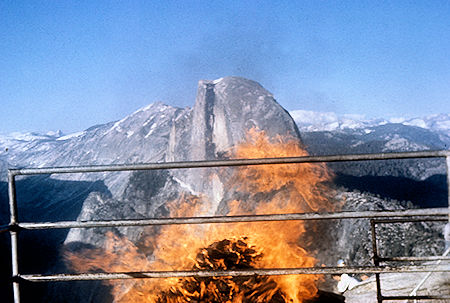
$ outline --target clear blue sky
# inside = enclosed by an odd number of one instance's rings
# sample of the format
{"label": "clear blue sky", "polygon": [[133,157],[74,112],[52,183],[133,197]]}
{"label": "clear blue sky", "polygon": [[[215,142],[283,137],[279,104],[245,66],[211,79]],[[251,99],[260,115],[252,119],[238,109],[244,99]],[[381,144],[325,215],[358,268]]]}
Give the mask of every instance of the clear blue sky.
{"label": "clear blue sky", "polygon": [[213,79],[228,75],[243,76],[257,81],[273,93],[279,102],[288,110],[300,109],[346,113],[364,114],[368,117],[415,116],[450,112],[450,1],[163,1],[15,1],[1,0],[0,6],[0,132],[61,130],[67,133],[82,130],[96,124],[117,120],[141,107],[156,101],[184,107],[194,105],[198,79]]}

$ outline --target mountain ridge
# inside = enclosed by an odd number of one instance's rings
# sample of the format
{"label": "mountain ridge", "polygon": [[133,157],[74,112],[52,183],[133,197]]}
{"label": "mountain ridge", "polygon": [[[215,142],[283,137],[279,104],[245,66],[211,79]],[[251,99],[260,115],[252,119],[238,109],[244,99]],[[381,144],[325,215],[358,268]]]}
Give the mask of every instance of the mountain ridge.
{"label": "mountain ridge", "polygon": [[[438,132],[443,132],[450,131],[450,114],[443,113],[411,118],[382,118],[366,119],[363,115],[353,114],[338,114],[334,112],[326,112],[297,109],[288,111],[301,131],[309,132],[322,131],[335,131],[348,129],[359,130],[389,124],[399,124],[407,126],[413,126]],[[0,148],[5,148],[13,144],[13,141],[22,142],[27,142],[39,140],[65,140],[79,136],[93,128],[100,127],[107,124],[120,122],[122,119],[92,126],[85,130],[67,133],[63,133],[61,130],[44,132],[14,132],[6,134],[0,132]],[[126,116],[124,119],[158,104],[166,106],[171,106],[161,101],[157,101],[145,106]],[[189,106],[184,109],[189,109]]]}
{"label": "mountain ridge", "polygon": [[303,110],[299,109],[290,111],[291,115],[302,131],[333,131],[351,129],[361,129],[389,124],[401,124],[407,126],[414,126],[438,132],[446,132],[450,131],[450,114],[442,113],[429,115],[421,117],[405,118],[399,117],[366,119],[364,115],[352,114],[339,114],[332,112],[326,112]]}
{"label": "mountain ridge", "polygon": [[[330,112],[325,113],[321,112],[305,111],[308,115],[298,115],[299,110],[289,111],[301,133],[329,133],[335,135],[355,135],[359,137],[373,137],[373,132],[388,127],[403,126],[417,132],[428,131],[430,136],[438,136],[441,143],[437,144],[436,149],[450,149],[450,114],[439,114],[428,116],[424,118],[414,118],[402,121],[381,119],[365,120],[360,117],[343,115],[342,117]],[[6,135],[0,135],[0,162],[4,163],[0,167],[38,167],[66,164],[53,161],[42,161],[38,164],[31,162],[17,154],[26,153],[30,150],[43,151],[55,148],[69,141],[75,141],[96,130],[101,129],[106,133],[114,131],[120,131],[121,124],[141,113],[156,107],[167,109],[171,108],[178,112],[189,111],[189,107],[183,109],[167,105],[161,102],[154,102],[119,120],[93,126],[85,130],[64,135],[61,131],[50,131],[46,133],[30,132],[21,133],[17,132]],[[420,144],[415,146],[405,146],[401,149],[401,137],[399,142],[392,141],[392,148],[386,147],[386,151],[431,149],[428,146]],[[135,134],[133,130],[128,130],[126,134],[127,139]],[[150,129],[146,136],[151,135]]]}

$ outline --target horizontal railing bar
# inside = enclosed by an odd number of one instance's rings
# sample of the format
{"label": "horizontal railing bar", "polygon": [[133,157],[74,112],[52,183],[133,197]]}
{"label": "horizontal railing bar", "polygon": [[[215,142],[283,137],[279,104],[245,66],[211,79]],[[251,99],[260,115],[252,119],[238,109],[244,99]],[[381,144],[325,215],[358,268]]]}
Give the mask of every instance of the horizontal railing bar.
{"label": "horizontal railing bar", "polygon": [[437,296],[431,295],[421,295],[417,296],[382,296],[382,299],[385,300],[450,300],[450,295]]}
{"label": "horizontal railing bar", "polygon": [[303,163],[326,162],[360,161],[373,160],[384,160],[403,159],[426,158],[445,157],[450,156],[450,151],[444,150],[437,151],[427,151],[407,152],[385,153],[361,154],[333,155],[272,158],[242,159],[212,160],[206,161],[165,162],[161,163],[126,164],[110,165],[97,165],[64,167],[34,168],[10,169],[10,173],[14,175],[28,175],[62,173],[90,173],[95,172],[118,171],[152,170],[161,169],[201,168],[212,167],[237,166],[271,164],[286,164]]}
{"label": "horizontal railing bar", "polygon": [[235,277],[242,276],[265,275],[269,276],[280,275],[318,274],[353,274],[398,273],[431,272],[450,272],[450,266],[402,266],[398,267],[390,266],[383,266],[379,267],[371,266],[347,267],[323,267],[301,268],[286,268],[264,269],[233,270],[223,271],[159,271],[137,272],[105,273],[91,273],[69,274],[41,275],[20,275],[15,278],[36,282],[67,281],[96,280],[134,279],[147,278],[170,278],[193,277],[216,277],[231,276]]}
{"label": "horizontal railing bar", "polygon": [[401,261],[399,262],[408,261],[431,261],[446,260],[450,260],[450,256],[424,256],[422,257],[379,257],[378,260],[381,261],[385,262],[392,261]]}
{"label": "horizontal railing bar", "polygon": [[48,222],[36,223],[32,222],[22,223],[18,223],[17,226],[22,229],[42,229],[65,228],[84,228],[107,227],[117,227],[140,226],[179,224],[198,224],[221,223],[261,222],[272,221],[309,220],[355,219],[393,217],[433,216],[448,216],[449,212],[449,208],[430,208],[428,209],[414,209],[391,211],[372,211],[350,212],[310,213],[277,214],[261,215],[229,216],[193,217],[171,218],[138,219],[134,220],[117,220],[95,221],[70,221]]}
{"label": "horizontal railing bar", "polygon": [[386,224],[393,223],[405,223],[424,222],[444,222],[448,221],[448,218],[440,217],[432,217],[428,218],[394,218],[390,219],[390,218],[379,219],[375,219],[373,220],[375,224],[383,224],[388,223]]}

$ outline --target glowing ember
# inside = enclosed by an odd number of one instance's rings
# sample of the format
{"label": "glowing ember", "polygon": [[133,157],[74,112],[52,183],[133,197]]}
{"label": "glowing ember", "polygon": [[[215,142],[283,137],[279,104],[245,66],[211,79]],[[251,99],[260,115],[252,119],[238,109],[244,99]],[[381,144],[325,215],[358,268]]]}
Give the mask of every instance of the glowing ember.
{"label": "glowing ember", "polygon": [[[268,277],[256,276],[249,277],[225,277],[193,278],[182,280],[179,288],[173,288],[168,291],[161,294],[157,302],[268,302],[285,302],[285,301],[276,283]],[[239,239],[237,240],[224,240],[214,243],[200,251],[197,256],[194,268],[201,270],[219,270],[246,269],[253,268],[258,259],[262,258],[262,254],[246,244],[245,239]]]}
{"label": "glowing ember", "polygon": [[[98,249],[78,254],[68,253],[67,258],[72,268],[78,271],[91,271],[97,269],[114,272],[123,271],[186,270],[216,270],[262,268],[282,268],[313,267],[317,261],[298,245],[306,229],[302,221],[287,221],[285,222],[267,222],[164,226],[156,237],[143,241],[155,247],[152,256],[146,256],[131,242],[108,233],[107,247],[103,250]],[[317,275],[267,276],[238,277],[147,279],[131,280],[110,282],[113,287],[114,302],[305,302],[317,295],[316,283],[321,277]],[[243,167],[236,170],[234,175],[226,185],[230,193],[235,193],[234,197],[243,197],[228,202],[229,215],[255,214],[294,213],[325,210],[333,210],[329,204],[330,190],[323,184],[331,179],[325,166],[321,164],[287,164],[285,165],[263,165]],[[308,155],[296,141],[277,138],[274,142],[269,140],[265,133],[253,129],[249,133],[246,142],[236,147],[232,154],[237,158],[257,158],[303,156]],[[209,204],[200,197],[187,196],[182,199],[169,203],[170,214],[172,217],[205,215]]]}

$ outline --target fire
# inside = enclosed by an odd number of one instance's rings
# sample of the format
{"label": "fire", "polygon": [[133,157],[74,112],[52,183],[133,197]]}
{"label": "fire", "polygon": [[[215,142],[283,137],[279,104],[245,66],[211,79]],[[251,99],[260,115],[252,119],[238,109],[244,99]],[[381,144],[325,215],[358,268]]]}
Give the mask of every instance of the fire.
{"label": "fire", "polygon": [[[279,268],[312,267],[317,263],[316,259],[308,254],[300,245],[301,237],[307,231],[303,221],[287,221],[285,222],[266,222],[190,225],[171,225],[162,227],[158,235],[145,241],[155,249],[150,257],[143,254],[137,246],[124,238],[108,233],[108,239],[106,248],[86,251],[82,253],[68,253],[66,257],[73,270],[84,272],[98,269],[111,272],[171,270],[216,270],[262,268]],[[293,302],[300,303],[315,297],[318,290],[316,284],[321,277],[317,275],[293,275],[291,276],[254,277],[186,278],[124,280],[111,282],[115,302]],[[305,164],[262,165],[242,167],[237,169],[226,185],[229,191],[236,193],[235,197],[243,197],[228,202],[229,215],[254,214],[293,213],[333,209],[330,205],[331,190],[324,184],[332,178],[323,164]],[[231,152],[235,158],[257,158],[303,156],[308,155],[297,141],[278,137],[271,141],[262,130],[251,129],[248,134],[246,141],[238,146]],[[205,215],[209,203],[202,197],[186,195],[181,199],[169,203],[170,215],[174,217]]]}

